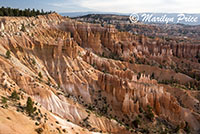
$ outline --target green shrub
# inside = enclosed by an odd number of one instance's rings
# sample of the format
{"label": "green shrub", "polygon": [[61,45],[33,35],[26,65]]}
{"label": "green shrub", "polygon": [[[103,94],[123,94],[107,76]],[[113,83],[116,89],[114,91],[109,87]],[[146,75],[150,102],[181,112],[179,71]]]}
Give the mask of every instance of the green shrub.
{"label": "green shrub", "polygon": [[154,115],[152,111],[152,107],[149,105],[147,105],[147,107],[146,118],[147,118],[152,121],[154,117]]}
{"label": "green shrub", "polygon": [[36,63],[35,59],[32,59],[32,64],[35,65],[36,65]]}
{"label": "green shrub", "polygon": [[185,125],[184,131],[188,133],[187,134],[191,133],[190,132],[190,128],[188,122],[186,122],[186,127]]}
{"label": "green shrub", "polygon": [[1,99],[1,103],[6,104],[8,99],[7,98],[2,96]]}
{"label": "green shrub", "polygon": [[137,118],[133,121],[132,122],[132,126],[136,128],[138,128],[138,127],[141,123],[141,121]]}
{"label": "green shrub", "polygon": [[6,54],[6,58],[10,59],[11,58],[11,54],[9,50],[7,50]]}
{"label": "green shrub", "polygon": [[40,79],[43,77],[41,72],[39,72],[38,75]]}
{"label": "green shrub", "polygon": [[19,100],[20,98],[17,92],[14,90],[11,95],[10,98],[14,100]]}
{"label": "green shrub", "polygon": [[36,124],[34,125],[39,126],[39,123],[37,122],[34,123]]}
{"label": "green shrub", "polygon": [[145,112],[144,111],[142,107],[139,107],[139,112],[141,113]]}
{"label": "green shrub", "polygon": [[24,24],[22,24],[21,31],[25,32],[26,30]]}
{"label": "green shrub", "polygon": [[1,99],[1,103],[4,105],[1,107],[7,109],[8,107],[7,101],[8,99],[7,98],[2,96]]}
{"label": "green shrub", "polygon": [[137,76],[137,80],[139,80],[141,76],[141,75],[140,71]]}
{"label": "green shrub", "polygon": [[155,75],[154,72],[153,72],[150,77],[150,79],[155,79]]}
{"label": "green shrub", "polygon": [[43,130],[42,128],[38,128],[34,130],[39,134],[42,134]]}
{"label": "green shrub", "polygon": [[6,104],[2,107],[6,109],[8,108],[8,104]]}
{"label": "green shrub", "polygon": [[178,133],[179,129],[180,131],[180,126],[179,125],[175,128],[174,132],[177,133]]}

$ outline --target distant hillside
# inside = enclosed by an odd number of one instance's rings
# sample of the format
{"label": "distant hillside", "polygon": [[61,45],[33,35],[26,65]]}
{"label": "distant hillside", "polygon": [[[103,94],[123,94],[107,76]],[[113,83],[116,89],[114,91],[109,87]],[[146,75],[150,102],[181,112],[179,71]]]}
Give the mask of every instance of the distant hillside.
{"label": "distant hillside", "polygon": [[92,14],[107,14],[120,15],[128,15],[130,14],[126,14],[114,12],[94,12],[90,11],[92,12],[73,12],[59,13],[60,15],[65,16],[74,17],[78,17],[87,15]]}
{"label": "distant hillside", "polygon": [[[174,17],[174,21],[172,22],[168,22],[171,24],[176,24],[178,23],[188,25],[200,25],[200,14],[189,14],[185,13],[184,15],[188,18],[191,19],[188,17],[192,16],[190,17],[197,17],[198,19],[196,23],[194,22],[189,22],[183,21],[177,22],[177,15],[178,17],[179,13],[138,13],[139,17],[139,21],[142,22],[143,17],[142,16],[143,14],[147,14],[152,15],[150,14],[154,15],[150,18],[156,17],[160,17],[160,18],[166,15],[169,19],[170,18]],[[84,18],[85,17],[89,17],[86,15],[104,15],[108,14],[113,15],[118,15],[123,16],[127,18],[129,21],[129,17],[131,13],[124,13],[108,12],[69,12],[67,13],[60,13],[60,15],[64,16],[68,16],[73,18],[74,17],[80,17]],[[148,24],[153,24],[154,22],[150,21],[152,22],[145,21],[147,22],[143,22],[143,23]],[[160,22],[155,22],[158,23]],[[161,23],[163,23],[162,21]]]}
{"label": "distant hillside", "polygon": [[186,38],[194,40],[191,42],[198,42],[199,44],[200,29],[200,25],[187,25],[178,23],[176,24],[165,24],[155,23],[157,24],[150,23],[146,24],[142,22],[136,23],[131,23],[129,16],[122,15],[104,14],[90,14],[83,16],[79,17],[75,17],[73,18],[79,21],[84,22],[85,22],[101,24],[103,26],[107,24],[111,24],[116,26],[114,27],[120,31],[124,31],[132,33],[137,35],[141,35],[142,34],[147,36],[151,38],[153,38],[157,36],[163,38],[167,39],[167,40],[171,38],[178,38],[182,41]]}

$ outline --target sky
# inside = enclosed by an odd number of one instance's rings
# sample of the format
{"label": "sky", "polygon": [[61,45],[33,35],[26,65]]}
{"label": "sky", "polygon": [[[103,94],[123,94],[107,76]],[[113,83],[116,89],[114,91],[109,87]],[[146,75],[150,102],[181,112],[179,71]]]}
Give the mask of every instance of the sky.
{"label": "sky", "polygon": [[18,8],[22,9],[27,8],[43,9],[46,11],[55,11],[59,13],[70,12],[84,12],[91,11],[108,12],[129,13],[149,12],[162,13],[200,13],[200,0],[0,0],[0,6]]}

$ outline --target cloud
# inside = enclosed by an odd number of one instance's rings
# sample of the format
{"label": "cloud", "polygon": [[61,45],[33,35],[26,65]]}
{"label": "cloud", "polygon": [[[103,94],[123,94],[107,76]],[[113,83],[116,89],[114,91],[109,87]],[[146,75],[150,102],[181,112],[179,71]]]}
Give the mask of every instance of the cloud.
{"label": "cloud", "polygon": [[135,12],[188,12],[192,13],[197,12],[195,13],[200,13],[200,10],[198,6],[200,5],[200,4],[199,0],[141,0],[139,1],[125,0],[87,0],[82,0],[80,3],[82,7],[87,7],[94,10],[101,11],[122,12],[126,13]]}
{"label": "cloud", "polygon": [[119,12],[123,13],[142,12],[164,12],[171,13],[169,12],[184,13],[200,13],[199,4],[200,6],[200,1],[198,0],[136,0],[108,0],[56,0],[45,0],[48,1],[52,1],[48,3],[49,6],[55,9],[59,12],[68,11],[91,11],[110,12]]}
{"label": "cloud", "polygon": [[40,9],[51,10],[59,12],[83,12],[90,11],[111,12],[119,12],[123,13],[142,12],[166,12],[171,13],[169,12],[182,13],[200,13],[200,7],[199,9],[200,1],[198,0],[0,0],[1,7],[2,6],[8,6],[18,8],[35,8]]}
{"label": "cloud", "polygon": [[61,7],[62,8],[68,6],[79,6],[79,3],[72,0],[65,0],[63,1],[64,0],[60,1],[52,2],[48,3],[48,5],[56,7]]}
{"label": "cloud", "polygon": [[56,10],[58,12],[78,12],[91,11],[91,10],[90,8],[81,6],[80,2],[81,0],[74,1],[72,0],[67,0],[63,1],[63,0],[58,2],[54,2],[48,3],[48,6],[50,6]]}

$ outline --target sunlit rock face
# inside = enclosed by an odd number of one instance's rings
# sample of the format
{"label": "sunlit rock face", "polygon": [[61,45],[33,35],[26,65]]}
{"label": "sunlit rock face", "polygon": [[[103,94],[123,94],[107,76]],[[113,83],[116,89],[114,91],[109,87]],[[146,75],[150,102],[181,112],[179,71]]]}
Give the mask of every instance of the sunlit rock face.
{"label": "sunlit rock face", "polygon": [[[133,54],[140,56],[150,56],[156,58],[162,58],[162,56],[194,57],[196,53],[200,51],[200,47],[196,46],[175,44],[163,45],[161,41],[157,40],[153,41],[143,36],[136,36],[126,32],[119,32],[111,25],[102,26],[98,24],[91,24],[77,21],[63,17],[57,14],[51,14],[51,15],[27,18],[4,17],[0,26],[1,33],[0,42],[0,81],[2,86],[8,88],[12,91],[22,89],[36,101],[42,105],[48,112],[64,120],[68,119],[78,125],[88,114],[82,105],[73,102],[66,98],[66,94],[73,95],[72,99],[76,99],[78,96],[81,97],[85,104],[93,104],[96,97],[94,93],[99,91],[107,97],[107,102],[113,109],[112,114],[120,117],[125,114],[131,117],[139,114],[141,109],[147,112],[147,106],[151,106],[155,116],[166,120],[175,125],[179,125],[183,122],[187,121],[193,132],[196,133],[200,130],[200,116],[198,111],[181,105],[170,88],[160,85],[155,79],[151,79],[149,75],[142,73],[138,79],[137,65],[127,62],[133,58]],[[110,132],[114,133],[127,132],[124,127],[121,126],[114,121],[101,117],[97,117],[93,113],[89,120],[92,126],[104,132]],[[192,97],[187,98],[195,104],[199,104],[199,100]],[[11,51],[11,58],[7,59],[5,56],[7,50]],[[121,57],[123,60],[112,58],[111,53]],[[22,24],[26,30],[21,30]],[[70,125],[63,122],[64,126]],[[37,75],[40,73],[42,76]],[[188,54],[189,50],[191,54]]]}

